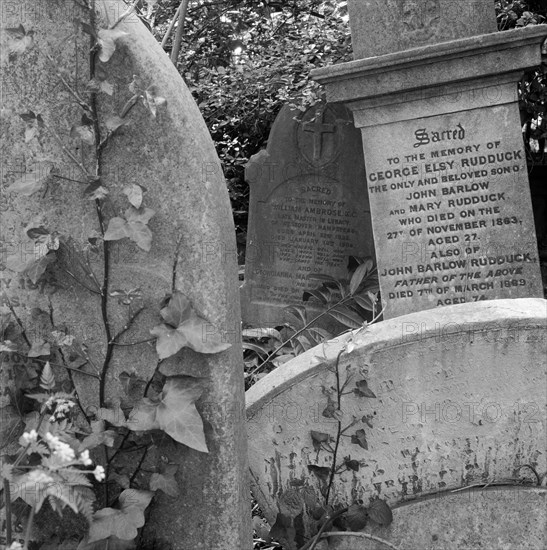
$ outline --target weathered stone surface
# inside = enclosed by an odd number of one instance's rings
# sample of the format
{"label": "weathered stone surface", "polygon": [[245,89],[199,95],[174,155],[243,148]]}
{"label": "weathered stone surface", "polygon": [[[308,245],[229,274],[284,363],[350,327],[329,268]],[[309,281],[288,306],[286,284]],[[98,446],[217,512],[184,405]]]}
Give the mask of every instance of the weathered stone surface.
{"label": "weathered stone surface", "polygon": [[[547,32],[545,27],[518,32],[499,33],[367,59],[316,72],[316,78],[327,85],[329,99],[348,102],[362,131],[376,250],[383,250],[378,256],[381,294],[386,303],[384,318],[444,305],[489,299],[543,296],[542,286],[516,92],[516,83],[523,70],[540,62],[540,46]],[[501,75],[494,61],[501,51],[508,62]]]}
{"label": "weathered stone surface", "polygon": [[[157,496],[144,538],[171,541],[173,549],[248,548],[251,544],[245,434],[242,420],[225,412],[244,405],[243,378],[239,337],[240,316],[237,283],[236,247],[230,207],[221,167],[203,119],[176,69],[144,26],[134,16],[115,27],[126,32],[110,62],[98,66],[115,90],[113,96],[98,95],[100,117],[119,113],[132,94],[128,88],[134,74],[168,101],[153,119],[139,100],[127,117],[129,124],[105,146],[101,160],[102,179],[109,192],[103,211],[106,222],[130,206],[122,190],[133,182],[146,188],[143,205],[156,211],[149,224],[153,234],[152,250],[146,254],[126,238],[109,246],[109,276],[106,306],[112,336],[124,330],[130,314],[128,306],[109,292],[142,288],[141,314],[120,338],[121,344],[150,340],[149,329],[159,323],[160,301],[175,289],[184,292],[207,321],[202,334],[220,333],[233,344],[229,351],[209,356],[185,351],[162,363],[162,373],[205,377],[206,390],[198,405],[205,419],[209,454],[198,453],[178,444],[162,446],[161,453],[179,466],[177,476],[182,496],[176,501],[164,495]],[[89,75],[89,38],[73,20],[89,21],[89,14],[75,2],[30,1],[26,2],[1,2],[2,29],[23,27],[34,32],[32,47],[10,61],[6,32],[1,32],[2,100],[2,269],[0,276],[3,303],[12,308],[31,342],[41,337],[50,339],[52,329],[65,330],[87,345],[94,365],[103,366],[107,344],[99,297],[76,284],[66,273],[54,269],[43,285],[34,285],[5,268],[6,260],[31,258],[35,250],[24,229],[31,222],[72,238],[80,249],[89,244],[88,238],[101,234],[94,203],[82,195],[85,185],[57,178],[31,197],[9,192],[9,186],[36,160],[45,157],[54,162],[60,175],[78,181],[83,175],[64,153],[51,132],[42,129],[39,138],[25,143],[25,124],[19,115],[30,110],[41,115],[47,126],[56,130],[66,148],[92,170],[89,151],[80,157],[81,142],[69,139],[70,127],[81,119],[82,112],[61,82],[56,69],[62,69],[71,86],[84,97]],[[144,384],[152,375],[158,362],[154,346],[147,344],[115,347],[104,377],[105,401],[120,401],[129,408],[134,397],[126,393],[120,375],[126,371]],[[98,405],[99,382],[74,372],[73,379],[87,413]],[[103,281],[104,254],[90,252],[91,263],[99,281]],[[105,2],[111,24],[127,8],[123,2]],[[43,319],[37,308],[45,311],[45,322],[37,326],[37,318]],[[56,367],[56,375],[61,376],[63,369]],[[95,371],[89,363],[83,370]],[[27,348],[20,337],[23,354]]]}
{"label": "weathered stone surface", "polygon": [[[366,330],[349,334],[312,349],[267,375],[247,392],[249,455],[254,493],[269,522],[275,521],[281,496],[290,491],[300,492],[308,500],[321,501],[327,484],[310,471],[309,466],[331,468],[333,455],[327,451],[314,449],[311,430],[336,437],[339,422],[324,415],[331,399],[337,409],[336,392],[326,395],[337,384],[333,369],[340,350],[351,349],[342,354],[339,369],[341,386],[345,382],[348,372],[354,373],[341,398],[342,428],[358,420],[340,439],[336,464],[343,464],[345,456],[360,462],[359,471],[345,470],[335,475],[328,502],[347,505],[361,498],[366,506],[371,498],[382,498],[392,505],[411,499],[478,483],[501,482],[517,477],[519,466],[530,464],[539,472],[545,472],[546,403],[547,301],[540,299],[517,299],[465,304],[407,315],[373,325]],[[377,399],[359,397],[352,392],[360,378],[366,380]],[[351,440],[362,428],[365,433],[368,450]],[[302,519],[308,533],[314,529],[307,507]]]}
{"label": "weathered stone surface", "polygon": [[[542,550],[547,546],[547,488],[506,486],[471,489],[455,493],[441,493],[417,502],[404,503],[393,510],[394,522],[388,527],[373,526],[370,522],[363,532],[376,536],[406,550],[445,550],[451,548],[479,549],[524,548]],[[334,536],[329,538],[329,550],[385,550],[386,546],[378,542],[355,537]]]}
{"label": "weathered stone surface", "polygon": [[365,58],[418,47],[427,44],[443,42],[465,37],[493,32],[497,29],[493,4],[479,0],[467,0],[455,3],[449,0],[348,0],[354,55],[356,59]]}
{"label": "weathered stone surface", "polygon": [[348,256],[374,256],[361,141],[358,131],[353,127],[350,112],[341,106],[319,105],[302,114],[288,106],[283,108],[273,125],[267,148],[253,157],[246,168],[246,177],[251,186],[245,280],[242,290],[243,321],[254,326],[270,326],[285,321],[284,306],[301,302],[302,292],[311,287],[307,275],[320,273],[342,278],[347,274]]}

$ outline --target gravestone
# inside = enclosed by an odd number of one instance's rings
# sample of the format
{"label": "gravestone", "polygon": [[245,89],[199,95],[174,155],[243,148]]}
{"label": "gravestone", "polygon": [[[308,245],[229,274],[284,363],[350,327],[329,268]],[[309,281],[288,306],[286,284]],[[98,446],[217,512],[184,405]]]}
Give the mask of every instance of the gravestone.
{"label": "gravestone", "polygon": [[[245,428],[242,419],[225,415],[226,408],[244,404],[243,372],[241,367],[240,318],[234,226],[223,173],[209,133],[189,90],[163,50],[135,14],[115,26],[126,34],[116,42],[116,50],[108,62],[97,61],[97,73],[112,94],[98,93],[96,100],[101,126],[109,115],[119,114],[134,94],[129,88],[135,74],[146,88],[153,85],[157,95],[166,99],[153,118],[139,98],[126,117],[128,124],[103,144],[100,164],[102,184],[110,194],[99,204],[85,196],[86,180],[75,159],[94,171],[93,146],[71,137],[71,126],[82,119],[82,110],[73,97],[78,94],[89,102],[90,37],[82,28],[93,28],[87,3],[38,0],[11,2],[1,0],[0,65],[2,102],[1,119],[1,225],[0,288],[2,331],[8,323],[8,338],[16,344],[20,354],[0,353],[2,383],[15,369],[39,372],[49,358],[57,380],[68,379],[69,354],[43,355],[39,361],[26,356],[30,345],[41,339],[52,341],[54,331],[66,333],[87,348],[88,361],[70,374],[84,411],[91,416],[99,404],[101,375],[106,404],[122,401],[124,408],[138,400],[159,363],[149,330],[160,323],[161,300],[176,290],[183,292],[207,322],[202,323],[204,338],[215,332],[233,345],[228,351],[207,356],[187,349],[163,361],[159,370],[166,376],[187,375],[204,379],[204,392],[197,406],[206,423],[209,454],[196,451],[165,437],[158,445],[159,453],[148,452],[145,463],[154,471],[164,459],[178,466],[176,480],[181,490],[177,498],[159,492],[149,510],[141,543],[178,549],[250,548],[251,542]],[[97,211],[102,211],[105,224],[131,206],[123,190],[132,183],[146,188],[142,205],[155,211],[149,224],[153,237],[149,253],[125,239],[103,246]],[[63,248],[38,285],[8,266],[37,259],[38,248],[25,232],[28,227],[46,227],[74,243],[71,254]],[[46,159],[55,164],[57,176],[29,196],[13,191],[13,185],[34,162]],[[115,0],[92,3],[102,10],[102,29],[116,21],[127,9],[125,2]],[[40,114],[45,125],[26,135],[26,121],[19,115],[30,112]],[[132,310],[119,295],[137,293],[140,288],[143,300]],[[101,296],[83,268],[86,258],[104,289]],[[81,281],[79,285],[63,270],[63,266]],[[106,352],[116,334],[118,345]],[[134,381],[133,392],[128,391],[127,379]],[[102,316],[109,318],[110,337]],[[138,487],[148,487],[137,474]],[[1,407],[7,406],[3,387]],[[142,306],[137,319],[130,318]]]}
{"label": "gravestone", "polygon": [[[546,528],[547,524],[547,488],[496,486],[436,495],[416,502],[404,503],[393,510],[393,522],[388,528],[376,526],[371,522],[363,531],[406,550],[445,550],[449,548],[481,549],[520,548],[543,550],[547,544]],[[385,550],[386,544],[353,536],[333,536],[329,539],[329,550],[355,550],[356,546],[361,550]]]}
{"label": "gravestone", "polygon": [[[525,69],[541,64],[540,46],[547,35],[547,27],[543,25],[510,31],[481,34],[495,29],[494,5],[483,2],[457,3],[442,0],[427,2],[354,2],[350,3],[350,17],[357,60],[313,71],[311,76],[325,85],[329,102],[342,102],[353,111],[356,125],[362,132],[374,235],[382,297],[386,302],[384,318],[440,306],[493,299],[543,296],[517,96],[517,83]],[[388,20],[392,23],[385,33],[366,32],[370,25],[386,26]],[[466,9],[477,9],[476,17],[467,17]]]}
{"label": "gravestone", "polygon": [[[345,429],[337,447],[336,465],[340,467],[329,493],[329,504],[346,506],[361,499],[365,506],[378,497],[395,508],[405,502],[430,496],[446,496],[452,490],[467,486],[495,483],[512,483],[525,472],[519,468],[527,464],[539,472],[547,471],[546,438],[547,375],[544,368],[547,351],[547,301],[533,298],[463,304],[401,316],[340,337],[304,353],[266,376],[246,392],[253,494],[272,526],[279,511],[296,510],[295,528],[304,539],[318,530],[312,511],[325,497],[339,423],[332,411],[337,408],[336,358],[341,354],[338,370],[342,396],[339,409],[342,413],[341,429]],[[424,520],[410,548],[420,548],[420,542],[436,534],[442,542],[432,548],[445,548],[446,534],[439,534],[439,523]],[[494,530],[490,529],[482,547],[499,547]],[[311,432],[330,435],[331,440],[316,447]],[[363,398],[356,389],[363,389],[363,379],[376,398]],[[502,510],[494,507],[490,522],[503,522]],[[390,532],[399,536],[405,531],[395,520]],[[344,548],[368,548],[365,541]],[[411,531],[402,547],[415,536]]]}
{"label": "gravestone", "polygon": [[266,149],[251,158],[246,168],[246,178],[250,185],[249,228],[246,252],[245,280],[242,290],[242,315],[244,323],[257,327],[274,326],[286,320],[283,308],[289,305],[301,303],[303,291],[314,286],[307,277],[312,274],[326,274],[339,278],[346,278],[349,255],[364,257],[374,255],[361,139],[358,131],[353,126],[350,112],[341,106],[319,104],[302,113],[285,105],[273,125]]}

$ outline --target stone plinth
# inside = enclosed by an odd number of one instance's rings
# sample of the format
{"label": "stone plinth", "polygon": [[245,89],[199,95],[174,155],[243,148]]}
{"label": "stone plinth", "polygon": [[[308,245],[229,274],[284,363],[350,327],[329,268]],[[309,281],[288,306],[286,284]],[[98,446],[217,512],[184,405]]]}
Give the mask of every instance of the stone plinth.
{"label": "stone plinth", "polygon": [[356,61],[314,71],[314,78],[325,85],[329,101],[346,103],[353,111],[356,124],[362,131],[375,244],[377,252],[382,297],[386,302],[385,318],[444,305],[503,298],[543,296],[517,98],[517,83],[525,69],[541,64],[540,46],[547,33],[546,25],[517,30],[477,36]]}

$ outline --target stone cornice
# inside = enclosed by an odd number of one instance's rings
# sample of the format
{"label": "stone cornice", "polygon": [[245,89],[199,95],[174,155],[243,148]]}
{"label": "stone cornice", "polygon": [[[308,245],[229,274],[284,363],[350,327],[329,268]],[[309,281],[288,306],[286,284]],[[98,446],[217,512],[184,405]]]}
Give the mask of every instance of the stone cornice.
{"label": "stone cornice", "polygon": [[538,25],[519,29],[476,36],[355,61],[313,70],[311,74],[312,78],[326,86],[328,100],[335,102],[343,101],[347,103],[375,98],[382,96],[405,93],[423,88],[445,86],[486,77],[511,73],[517,73],[541,63],[541,44],[547,37],[547,25]]}

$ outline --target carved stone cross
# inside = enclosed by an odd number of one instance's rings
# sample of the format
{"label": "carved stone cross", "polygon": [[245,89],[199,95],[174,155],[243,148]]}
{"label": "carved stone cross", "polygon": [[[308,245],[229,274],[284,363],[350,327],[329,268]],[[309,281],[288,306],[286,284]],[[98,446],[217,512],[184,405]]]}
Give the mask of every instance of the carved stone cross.
{"label": "carved stone cross", "polygon": [[313,149],[313,159],[316,161],[320,160],[322,152],[322,135],[325,133],[334,133],[336,125],[323,123],[325,108],[323,107],[318,108],[313,122],[308,122],[303,125],[304,132],[310,132],[314,134]]}

